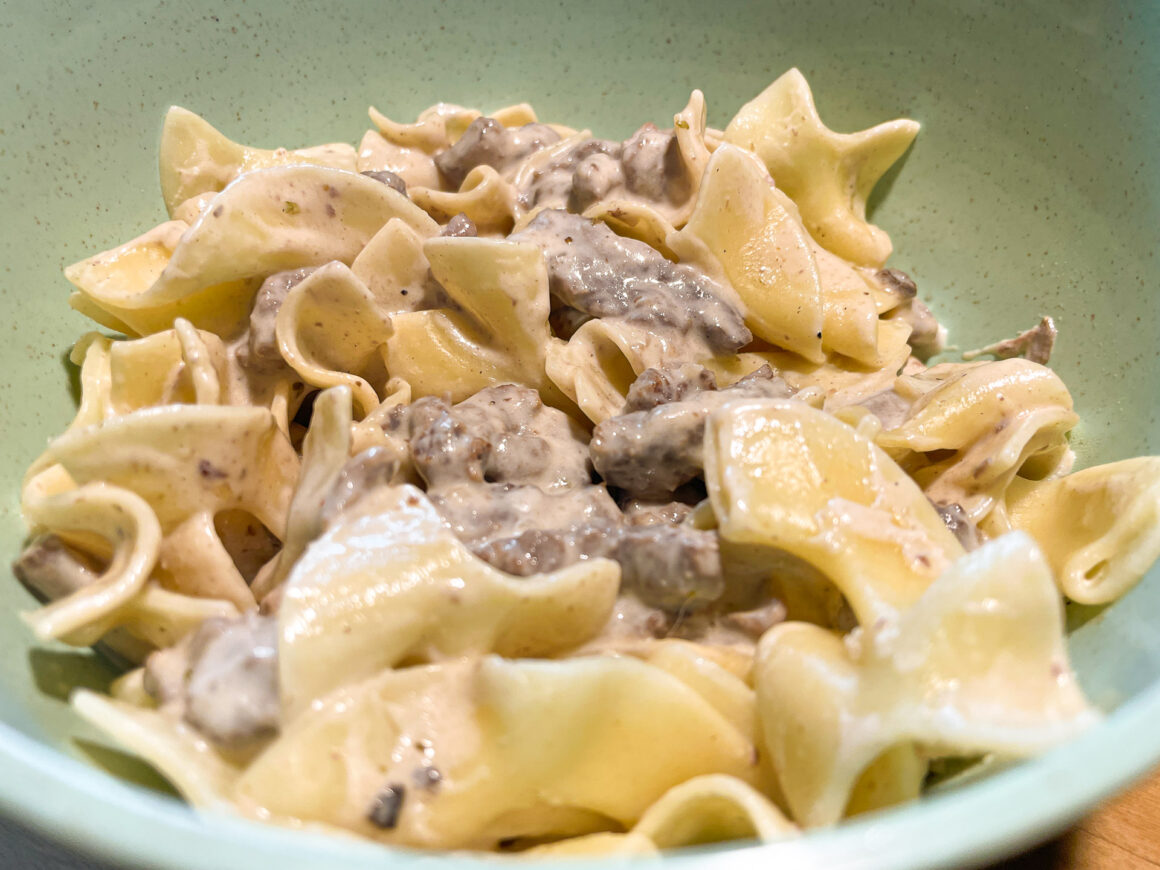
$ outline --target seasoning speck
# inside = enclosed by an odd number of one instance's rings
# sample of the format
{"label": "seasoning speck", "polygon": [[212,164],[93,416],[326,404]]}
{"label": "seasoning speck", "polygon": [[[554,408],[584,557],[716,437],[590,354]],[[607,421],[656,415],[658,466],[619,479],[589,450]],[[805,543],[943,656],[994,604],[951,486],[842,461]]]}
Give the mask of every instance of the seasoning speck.
{"label": "seasoning speck", "polygon": [[413,772],[413,779],[416,786],[421,789],[432,791],[437,788],[442,779],[441,771],[436,767],[429,765],[422,765],[415,768]]}
{"label": "seasoning speck", "polygon": [[282,209],[284,213],[292,215],[299,213],[300,209],[297,203],[292,201],[285,201]]}
{"label": "seasoning speck", "polygon": [[384,830],[394,829],[397,825],[402,805],[405,795],[405,787],[399,784],[390,784],[374,798],[367,814],[367,818],[371,823]]}
{"label": "seasoning speck", "polygon": [[208,459],[201,459],[198,463],[198,471],[201,476],[206,479],[219,480],[228,477],[227,473],[216,467]]}

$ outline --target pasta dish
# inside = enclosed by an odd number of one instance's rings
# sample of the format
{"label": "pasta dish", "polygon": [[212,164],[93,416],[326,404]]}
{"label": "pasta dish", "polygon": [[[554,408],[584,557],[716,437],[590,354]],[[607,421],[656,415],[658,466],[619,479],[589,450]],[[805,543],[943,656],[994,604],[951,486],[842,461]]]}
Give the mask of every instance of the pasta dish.
{"label": "pasta dish", "polygon": [[13,571],[42,603],[24,617],[39,640],[97,647],[124,669],[108,693],[74,692],[77,713],[159,769],[192,804],[285,826],[342,832],[400,846],[548,854],[634,853],[736,839],[775,840],[915,798],[952,763],[1026,757],[1067,741],[1098,720],[1068,661],[1063,601],[1103,604],[1122,596],[1160,555],[1160,457],[1141,457],[1075,471],[1067,434],[1078,421],[1067,387],[1048,365],[1056,330],[1050,316],[1017,335],[951,360],[944,331],[907,274],[886,266],[891,239],[866,219],[866,197],[919,131],[908,119],[842,135],[823,125],[804,77],[791,69],[718,130],[709,126],[699,90],[664,130],[647,123],[623,143],[540,120],[526,103],[484,114],[442,102],[405,124],[370,110],[373,127],[359,143],[264,151],[234,143],[197,115],[175,106],[164,119],[160,183],[170,219],[125,244],[68,267],[72,307],[105,329],[83,335],[72,352],[83,386],[76,418],[26,473],[21,503],[31,536]]}

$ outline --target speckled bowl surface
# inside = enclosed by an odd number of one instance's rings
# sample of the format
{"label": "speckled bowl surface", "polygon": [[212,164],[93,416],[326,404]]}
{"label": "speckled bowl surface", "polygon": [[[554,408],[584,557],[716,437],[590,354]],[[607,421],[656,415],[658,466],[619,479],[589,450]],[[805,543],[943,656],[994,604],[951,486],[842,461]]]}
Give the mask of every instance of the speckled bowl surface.
{"label": "speckled bowl surface", "polygon": [[[35,2],[1,2],[0,189],[5,209],[0,244],[0,347],[4,437],[0,439],[0,549],[11,559],[23,536],[16,495],[23,469],[72,415],[76,390],[65,353],[88,323],[67,308],[62,266],[131,237],[164,217],[155,175],[161,114],[173,102],[199,112],[234,138],[265,147],[360,137],[368,103],[402,119],[441,99],[486,108],[529,99],[544,117],[622,137],[645,120],[665,121],[700,86],[717,126],[790,65],[804,70],[829,126],[848,131],[903,114],[924,122],[917,144],[874,197],[874,219],[894,236],[896,265],[912,273],[960,347],[978,346],[1052,313],[1062,330],[1054,365],[1070,386],[1083,420],[1072,441],[1083,465],[1160,451],[1156,403],[1159,371],[1160,136],[1160,5],[1030,1],[1022,4],[798,2],[365,2]],[[700,851],[666,859],[666,863],[900,869],[978,863],[1044,838],[1160,759],[1160,572],[1107,611],[1072,611],[1072,652],[1084,686],[1109,719],[1076,743],[973,785],[784,845]],[[16,614],[32,602],[13,580],[0,583],[0,810],[96,856],[165,868],[396,866],[459,862],[270,829],[223,817],[198,817],[176,800],[145,787],[159,781],[76,720],[65,702],[70,686],[104,686],[111,675],[85,651],[35,645]]]}

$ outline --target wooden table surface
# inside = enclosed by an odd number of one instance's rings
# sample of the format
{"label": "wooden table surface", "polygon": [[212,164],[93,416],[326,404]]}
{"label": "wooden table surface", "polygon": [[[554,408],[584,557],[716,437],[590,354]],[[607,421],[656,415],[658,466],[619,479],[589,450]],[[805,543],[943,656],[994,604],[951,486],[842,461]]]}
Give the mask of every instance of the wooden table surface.
{"label": "wooden table surface", "polygon": [[1083,820],[1061,837],[1017,858],[996,865],[990,870],[1138,870],[1160,870],[1160,769],[1130,792],[1110,802]]}

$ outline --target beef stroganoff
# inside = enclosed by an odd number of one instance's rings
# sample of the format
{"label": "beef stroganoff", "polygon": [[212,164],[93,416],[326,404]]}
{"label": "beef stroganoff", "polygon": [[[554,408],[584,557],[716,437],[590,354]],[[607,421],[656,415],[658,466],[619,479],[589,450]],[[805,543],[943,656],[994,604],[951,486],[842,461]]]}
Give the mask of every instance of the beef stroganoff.
{"label": "beef stroganoff", "polygon": [[823,125],[803,76],[791,69],[718,130],[707,127],[700,91],[664,130],[648,123],[622,143],[540,120],[527,104],[483,113],[441,103],[403,124],[374,111],[362,143],[267,151],[235,144],[191,111],[170,109],[161,142],[161,187],[170,219],[132,241],[67,268],[72,307],[118,336],[89,332],[73,348],[83,390],[76,418],[27,472],[21,502],[32,537],[13,570],[44,604],[25,616],[37,638],[98,647],[126,668],[107,695],[77,690],[75,710],[162,772],[192,804],[291,827],[351,832],[391,845],[549,854],[639,852],[734,839],[774,840],[918,797],[940,759],[1028,757],[1070,739],[1098,720],[1072,673],[1064,635],[1063,601],[1104,604],[1124,595],[1160,554],[1160,458],[1142,457],[1073,472],[1067,433],[1079,421],[1066,386],[1047,365],[1057,332],[1051,319],[954,362],[936,362],[946,335],[909,276],[886,266],[891,240],[865,217],[869,191],[914,140],[919,125],[900,119],[849,135]]}

